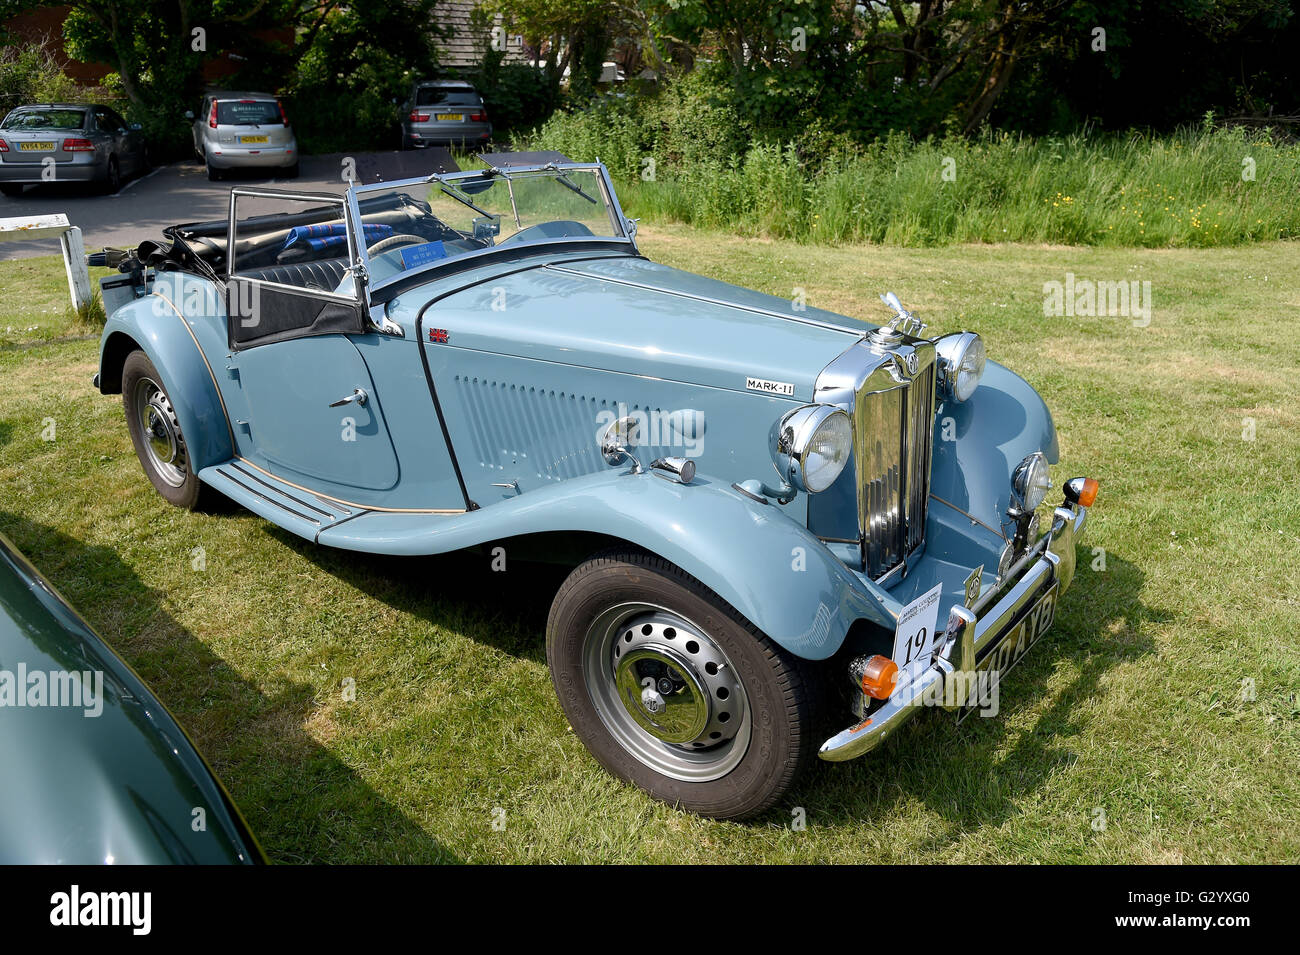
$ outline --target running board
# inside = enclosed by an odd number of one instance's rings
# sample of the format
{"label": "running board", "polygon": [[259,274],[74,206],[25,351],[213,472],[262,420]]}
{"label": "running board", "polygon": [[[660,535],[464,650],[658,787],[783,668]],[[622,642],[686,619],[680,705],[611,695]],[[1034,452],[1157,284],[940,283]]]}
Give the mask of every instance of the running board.
{"label": "running board", "polygon": [[322,531],[335,525],[369,513],[368,510],[323,497],[281,481],[254,468],[237,458],[202,469],[198,475],[201,480],[258,515],[310,541],[318,542]]}

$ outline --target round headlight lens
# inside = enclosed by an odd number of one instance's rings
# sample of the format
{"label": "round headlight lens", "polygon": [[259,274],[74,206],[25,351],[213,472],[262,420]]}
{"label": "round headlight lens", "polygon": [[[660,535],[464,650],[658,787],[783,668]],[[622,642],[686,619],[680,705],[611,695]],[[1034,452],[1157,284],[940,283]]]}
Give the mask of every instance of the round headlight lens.
{"label": "round headlight lens", "polygon": [[817,493],[829,487],[844,469],[852,451],[853,438],[851,418],[842,409],[829,405],[806,405],[784,415],[774,429],[772,449],[774,463],[784,482],[809,493]]}
{"label": "round headlight lens", "polygon": [[1025,511],[1033,511],[1042,503],[1051,487],[1048,462],[1043,452],[1034,452],[1026,457],[1017,467],[1013,475],[1012,488]]}
{"label": "round headlight lens", "polygon": [[984,345],[979,335],[971,332],[964,332],[953,335],[945,336],[936,343],[936,350],[942,365],[945,385],[950,396],[957,402],[963,402],[970,398],[978,386],[984,372],[986,361]]}
{"label": "round headlight lens", "polygon": [[813,494],[824,490],[832,484],[847,464],[852,447],[852,431],[850,418],[845,412],[838,410],[830,415],[814,431],[802,460],[803,480],[808,491]]}

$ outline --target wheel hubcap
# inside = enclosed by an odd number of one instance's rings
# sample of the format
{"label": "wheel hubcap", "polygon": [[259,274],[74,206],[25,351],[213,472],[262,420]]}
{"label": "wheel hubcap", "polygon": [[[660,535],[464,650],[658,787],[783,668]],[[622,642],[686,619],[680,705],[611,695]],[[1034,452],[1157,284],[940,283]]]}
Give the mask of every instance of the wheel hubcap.
{"label": "wheel hubcap", "polygon": [[587,635],[584,672],[589,693],[606,728],[627,751],[655,770],[675,778],[698,782],[718,778],[735,768],[747,750],[751,734],[750,713],[746,693],[730,661],[720,647],[697,626],[662,607],[631,602],[612,609],[597,617]]}
{"label": "wheel hubcap", "polygon": [[140,425],[149,464],[162,479],[173,486],[180,487],[186,479],[187,462],[184,443],[180,435],[179,425],[169,400],[158,384],[146,378],[140,380],[136,387],[136,398]]}

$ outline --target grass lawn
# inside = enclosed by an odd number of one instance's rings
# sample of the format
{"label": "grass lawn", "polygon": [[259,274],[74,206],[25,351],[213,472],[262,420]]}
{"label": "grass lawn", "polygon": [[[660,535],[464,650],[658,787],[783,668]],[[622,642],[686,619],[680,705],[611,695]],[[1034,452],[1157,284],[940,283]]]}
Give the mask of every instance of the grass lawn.
{"label": "grass lawn", "polygon": [[[0,263],[0,348],[55,340],[72,336],[97,335],[103,319],[97,324],[80,316],[72,308],[66,274],[61,256],[54,255],[19,259]],[[113,274],[114,270],[103,268],[90,268],[91,287],[97,294],[99,277]]]}
{"label": "grass lawn", "polygon": [[[484,558],[379,559],[314,547],[244,511],[198,516],[167,507],[140,472],[119,403],[91,390],[98,352],[94,340],[44,341],[0,348],[0,526],[150,683],[208,755],[275,861],[964,862],[1281,862],[1300,858],[1300,637],[1300,516],[1296,477],[1300,462],[1300,246],[1280,242],[1211,250],[995,246],[834,248],[728,237],[678,226],[643,228],[643,248],[652,258],[789,297],[802,287],[810,304],[881,319],[877,292],[892,288],[939,332],[967,326],[984,334],[990,356],[1015,368],[1044,394],[1060,428],[1063,459],[1056,478],[1087,472],[1102,481],[1073,588],[1062,600],[1055,628],[1003,685],[1000,718],[965,721],[928,711],[877,752],[850,764],[816,765],[780,808],[754,823],[715,823],[670,810],[606,775],[568,730],[546,675],[542,630],[561,569],[513,563],[504,582]],[[1044,317],[1043,282],[1077,279],[1150,281],[1154,306],[1146,328],[1126,318]],[[58,259],[0,264],[5,310],[0,329],[40,324],[67,296]],[[806,810],[807,830],[791,828],[793,807]],[[56,422],[55,441],[41,439],[45,418]],[[355,680],[356,701],[342,699],[345,679]]]}

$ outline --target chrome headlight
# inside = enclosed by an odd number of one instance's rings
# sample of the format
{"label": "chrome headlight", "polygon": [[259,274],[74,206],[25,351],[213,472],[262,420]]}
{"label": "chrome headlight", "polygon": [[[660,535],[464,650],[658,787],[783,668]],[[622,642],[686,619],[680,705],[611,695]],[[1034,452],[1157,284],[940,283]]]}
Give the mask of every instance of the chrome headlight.
{"label": "chrome headlight", "polygon": [[1013,473],[1012,480],[1012,492],[1019,502],[1023,511],[1032,512],[1042,503],[1051,487],[1048,462],[1043,452],[1034,452],[1021,461]]}
{"label": "chrome headlight", "polygon": [[852,451],[853,440],[851,419],[845,411],[833,405],[804,405],[785,414],[772,429],[771,452],[777,471],[786,483],[807,493],[818,493],[831,485],[844,469]]}
{"label": "chrome headlight", "polygon": [[973,394],[979,384],[985,369],[986,358],[984,346],[979,335],[971,332],[961,332],[939,338],[935,345],[945,392],[956,402],[964,402]]}

